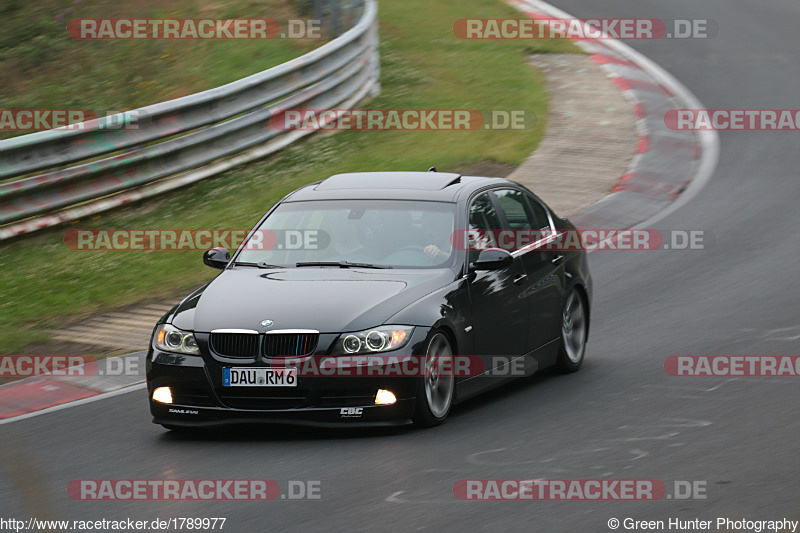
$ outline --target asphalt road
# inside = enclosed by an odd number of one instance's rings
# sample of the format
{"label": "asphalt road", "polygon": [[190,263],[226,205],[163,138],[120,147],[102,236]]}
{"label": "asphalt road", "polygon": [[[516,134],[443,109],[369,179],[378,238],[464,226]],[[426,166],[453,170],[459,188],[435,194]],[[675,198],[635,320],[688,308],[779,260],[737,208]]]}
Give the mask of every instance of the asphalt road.
{"label": "asphalt road", "polygon": [[[800,518],[800,397],[797,378],[679,378],[667,376],[662,365],[667,356],[679,354],[800,354],[799,215],[798,133],[722,132],[720,162],[710,183],[689,204],[652,226],[658,229],[702,229],[714,235],[714,246],[708,250],[593,253],[590,258],[596,285],[593,327],[584,368],[575,375],[522,382],[459,406],[446,425],[430,430],[333,431],[280,429],[229,431],[188,438],[171,434],[150,423],[143,390],[2,426],[0,516],[76,519],[227,517],[225,531],[606,531],[609,518],[646,520],[735,518],[760,519]],[[800,6],[795,0],[748,1],[738,0],[606,0],[558,0],[555,5],[579,17],[711,18],[719,22],[720,34],[710,40],[629,42],[681,80],[709,108],[798,108],[800,40],[796,29]],[[452,486],[459,479],[607,478],[705,481],[706,499],[641,502],[463,502],[453,497]],[[275,479],[285,491],[288,480],[320,480],[320,500],[263,502],[85,502],[70,500],[65,489],[72,479],[139,479]]]}

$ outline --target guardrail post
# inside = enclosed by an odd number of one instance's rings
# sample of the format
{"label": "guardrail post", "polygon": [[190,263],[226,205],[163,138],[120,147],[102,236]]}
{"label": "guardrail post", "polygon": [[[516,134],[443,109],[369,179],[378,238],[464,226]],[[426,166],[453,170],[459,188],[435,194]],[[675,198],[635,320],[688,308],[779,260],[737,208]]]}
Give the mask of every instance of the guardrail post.
{"label": "guardrail post", "polygon": [[[379,37],[378,24],[374,23],[368,31],[369,32],[370,52],[370,68],[372,73],[371,75],[374,80],[373,86],[370,90],[371,97],[376,97],[381,93],[380,74]],[[363,0],[360,1],[363,5]]]}

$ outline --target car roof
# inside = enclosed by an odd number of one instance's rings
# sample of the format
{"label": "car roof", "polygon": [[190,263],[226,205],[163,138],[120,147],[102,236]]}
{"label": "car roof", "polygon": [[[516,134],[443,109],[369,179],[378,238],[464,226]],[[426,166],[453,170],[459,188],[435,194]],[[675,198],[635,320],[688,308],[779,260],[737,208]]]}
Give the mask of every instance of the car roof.
{"label": "car roof", "polygon": [[320,182],[313,183],[294,192],[283,200],[287,202],[318,200],[351,199],[389,199],[456,202],[461,193],[468,193],[486,186],[497,185],[518,185],[508,179],[471,176],[463,176],[455,173],[433,172],[359,172],[334,175]]}

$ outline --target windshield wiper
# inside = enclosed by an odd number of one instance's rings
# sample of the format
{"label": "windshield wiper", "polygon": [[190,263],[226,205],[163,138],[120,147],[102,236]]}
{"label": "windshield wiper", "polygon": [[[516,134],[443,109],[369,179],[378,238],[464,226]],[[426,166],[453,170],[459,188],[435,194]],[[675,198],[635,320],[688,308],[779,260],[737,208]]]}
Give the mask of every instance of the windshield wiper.
{"label": "windshield wiper", "polygon": [[316,261],[312,262],[300,262],[296,263],[295,267],[325,266],[334,266],[342,268],[361,268],[384,269],[390,269],[394,267],[383,265],[377,265],[366,263],[362,263],[343,261]]}
{"label": "windshield wiper", "polygon": [[285,266],[279,265],[267,264],[269,263],[263,262],[235,262],[233,266],[252,266],[260,268],[286,268]]}

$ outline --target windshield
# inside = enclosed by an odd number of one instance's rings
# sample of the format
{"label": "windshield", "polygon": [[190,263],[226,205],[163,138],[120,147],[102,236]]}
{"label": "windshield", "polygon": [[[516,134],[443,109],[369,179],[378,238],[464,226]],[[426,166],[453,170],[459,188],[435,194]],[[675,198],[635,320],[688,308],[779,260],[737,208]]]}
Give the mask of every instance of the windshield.
{"label": "windshield", "polygon": [[290,202],[279,205],[259,227],[236,259],[237,264],[241,263],[295,267],[314,266],[355,266],[347,263],[354,263],[365,266],[404,268],[425,268],[445,266],[451,262],[453,255],[451,240],[454,230],[455,203],[389,200],[332,200],[321,201]]}

